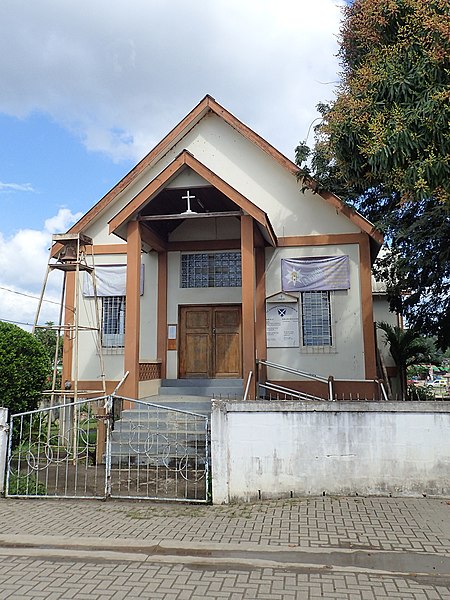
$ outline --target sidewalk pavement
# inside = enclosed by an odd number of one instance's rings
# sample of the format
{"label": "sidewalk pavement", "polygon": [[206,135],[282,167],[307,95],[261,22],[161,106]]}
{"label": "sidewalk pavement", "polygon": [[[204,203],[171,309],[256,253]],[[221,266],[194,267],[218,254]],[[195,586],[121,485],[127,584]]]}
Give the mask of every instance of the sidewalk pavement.
{"label": "sidewalk pavement", "polygon": [[1,530],[0,535],[0,599],[23,598],[113,600],[139,598],[182,600],[214,599],[233,600],[252,598],[277,600],[318,598],[341,599],[450,599],[450,499],[408,498],[345,498],[321,497],[221,506],[152,503],[144,501],[111,501],[31,499],[0,499]]}

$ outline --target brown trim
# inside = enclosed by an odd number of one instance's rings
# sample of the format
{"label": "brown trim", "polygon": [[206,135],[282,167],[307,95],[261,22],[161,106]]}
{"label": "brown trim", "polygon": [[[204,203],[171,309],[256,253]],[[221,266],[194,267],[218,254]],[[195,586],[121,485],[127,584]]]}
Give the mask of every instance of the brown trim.
{"label": "brown trim", "polygon": [[294,236],[289,236],[278,238],[278,247],[284,247],[316,246],[335,245],[362,243],[366,238],[366,233],[348,233],[346,234],[330,234],[316,235]]}
{"label": "brown trim", "polygon": [[[333,380],[333,398],[338,401],[370,401],[378,401],[382,399],[378,382],[373,380],[367,381],[339,380]],[[279,380],[271,380],[270,381],[278,385],[323,398],[328,400],[328,384],[319,381]],[[277,396],[276,392],[271,392],[267,391],[267,396],[275,400]],[[280,399],[285,400],[284,394],[280,394]]]}
{"label": "brown trim", "polygon": [[75,233],[83,230],[123,191],[150,165],[158,160],[161,156],[168,148],[172,144],[182,135],[186,135],[191,128],[208,112],[207,100],[207,96],[177,125],[116,185],[68,231]]}
{"label": "brown trim", "polygon": [[161,362],[161,378],[166,378],[167,348],[167,270],[168,266],[167,261],[167,252],[162,252],[158,254],[158,272],[157,283],[158,287],[157,308],[157,354],[158,358]]}
{"label": "brown trim", "polygon": [[240,249],[241,242],[240,239],[230,240],[209,240],[169,242],[168,245],[168,251],[184,251],[227,250],[235,250]]}
{"label": "brown trim", "polygon": [[[64,312],[64,325],[74,324],[75,283],[75,272],[64,272],[65,282],[65,297],[64,301],[65,305]],[[73,352],[73,337],[69,331],[65,328],[63,336],[63,354],[62,385],[66,381],[72,381]]]}
{"label": "brown trim", "polygon": [[125,335],[124,364],[124,370],[129,373],[123,385],[122,394],[129,398],[138,398],[139,368],[140,326],[140,286],[141,264],[141,245],[140,226],[136,221],[130,221],[127,227],[127,261],[126,294]]}
{"label": "brown trim", "polygon": [[141,225],[141,233],[142,241],[152,248],[154,250],[158,252],[167,251],[167,244],[158,234],[148,227]]}
{"label": "brown trim", "polygon": [[142,206],[150,201],[170,180],[179,171],[186,166],[190,168],[213,186],[224,194],[265,228],[270,242],[272,246],[277,246],[277,239],[266,213],[241,194],[185,150],[141,191],[120,211],[109,222],[109,234],[114,233],[130,219],[134,217],[136,213]]}
{"label": "brown trim", "polygon": [[344,215],[364,232],[374,239],[381,247],[384,241],[384,235],[379,231],[366,219],[354,209],[346,204],[331,192],[326,191],[322,191],[318,194],[338,211]]}
{"label": "brown trim", "polygon": [[359,244],[360,260],[360,279],[363,338],[365,369],[365,375],[366,379],[373,379],[377,377],[376,368],[376,346],[373,319],[373,302],[372,291],[370,245],[369,237],[365,235],[365,239]]}
{"label": "brown trim", "polygon": [[276,237],[266,213],[241,194],[199,161],[191,154],[186,151],[186,165],[188,166],[212,185],[224,194],[250,215],[266,229],[272,246],[277,246]]}
{"label": "brown trim", "polygon": [[111,255],[119,254],[126,255],[126,243],[120,243],[118,244],[99,244],[93,246],[93,252],[94,256],[97,255],[104,255],[113,254]]}
{"label": "brown trim", "polygon": [[114,233],[116,229],[122,225],[128,220],[146,203],[177,174],[180,169],[185,165],[184,159],[185,151],[184,151],[148,184],[124,207],[109,221],[109,234]]}
{"label": "brown trim", "polygon": [[267,360],[266,332],[266,312],[265,308],[266,290],[265,265],[265,249],[262,247],[255,247],[255,254],[256,278],[256,298],[255,315],[256,327],[255,334],[256,356],[257,360]]}
{"label": "brown trim", "polygon": [[[189,132],[208,112],[212,112],[223,120],[240,134],[276,161],[283,168],[298,178],[302,173],[301,169],[264,139],[218,103],[211,96],[207,95],[200,102],[181,122],[177,125],[112,189],[68,231],[75,233],[83,230],[125,189],[148,167],[157,162],[166,152]],[[341,212],[375,240],[378,244],[382,245],[383,239],[382,234],[375,229],[371,223],[353,209],[344,204],[338,197],[328,191],[319,191],[318,194],[327,202]],[[305,178],[304,184],[315,191],[318,185],[311,179]]]}
{"label": "brown trim", "polygon": [[256,377],[255,362],[255,267],[254,244],[254,228],[252,216],[247,215],[241,216],[241,250],[242,272],[242,281],[246,283],[242,288],[242,350],[244,387],[246,384],[251,370],[253,374],[249,390],[249,398],[256,398],[256,388],[255,381]]}

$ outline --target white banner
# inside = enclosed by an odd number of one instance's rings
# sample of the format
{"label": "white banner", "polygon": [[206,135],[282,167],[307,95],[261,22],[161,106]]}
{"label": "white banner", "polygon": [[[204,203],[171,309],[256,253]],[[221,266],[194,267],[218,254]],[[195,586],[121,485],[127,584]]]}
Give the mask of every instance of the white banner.
{"label": "white banner", "polygon": [[[103,265],[95,267],[95,277],[98,297],[113,296],[126,296],[126,265]],[[83,295],[86,297],[93,297],[94,293],[92,277],[89,273],[85,272],[83,283]],[[140,294],[143,295],[144,287],[144,265],[141,266]]]}

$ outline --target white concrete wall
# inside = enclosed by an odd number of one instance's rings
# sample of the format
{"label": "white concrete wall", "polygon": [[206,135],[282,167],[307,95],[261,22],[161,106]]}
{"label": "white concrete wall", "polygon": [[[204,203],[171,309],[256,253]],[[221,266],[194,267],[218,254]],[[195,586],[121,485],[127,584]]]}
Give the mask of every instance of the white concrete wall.
{"label": "white concrete wall", "polygon": [[374,403],[357,403],[241,402],[213,401],[211,432],[212,446],[213,503],[310,495],[389,495],[450,495],[450,404],[444,402]]}
{"label": "white concrete wall", "polygon": [[0,407],[0,494],[4,493],[4,487],[6,471],[6,463],[8,444],[7,420],[8,418],[8,409]]}

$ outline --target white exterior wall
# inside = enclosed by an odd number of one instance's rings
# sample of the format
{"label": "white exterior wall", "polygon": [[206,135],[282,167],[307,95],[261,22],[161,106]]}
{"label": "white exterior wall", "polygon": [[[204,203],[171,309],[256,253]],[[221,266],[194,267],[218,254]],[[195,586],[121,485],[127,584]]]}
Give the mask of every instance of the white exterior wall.
{"label": "white exterior wall", "polygon": [[[390,311],[386,295],[374,294],[373,299],[373,304],[374,322],[386,322],[393,326],[399,326],[399,318],[397,314]],[[395,366],[395,363],[391,355],[388,347],[385,341],[385,335],[383,331],[377,329],[377,341],[378,347],[383,356],[386,366]]]}
{"label": "white exterior wall", "polygon": [[211,432],[212,448],[213,503],[310,495],[387,495],[448,495],[450,491],[450,408],[442,402],[376,403],[315,403],[237,402],[213,401]]}
{"label": "white exterior wall", "polygon": [[[267,213],[277,236],[296,236],[322,234],[359,233],[360,229],[346,217],[332,207],[318,195],[308,191],[301,193],[301,182],[275,160],[244,137],[216,115],[208,114],[162,157],[137,177],[86,229],[85,233],[93,238],[95,244],[119,243],[121,239],[108,233],[108,222],[150,182],[185,149],[234,188]],[[334,254],[349,254],[351,265],[351,290],[334,293],[332,305],[336,345],[332,351],[320,354],[302,352],[298,349],[269,349],[268,358],[299,369],[327,376],[331,374],[338,378],[364,378],[364,360],[361,317],[358,246],[354,245],[337,247],[285,248],[267,251],[267,296],[280,291],[281,287],[280,263],[282,257]],[[181,289],[179,285],[179,267],[180,253],[174,252],[168,256],[168,324],[178,324],[178,308],[180,304],[216,304],[241,302],[241,290],[236,288],[204,289]],[[146,267],[146,286],[141,305],[141,359],[156,359],[157,281],[157,253],[142,256]],[[230,239],[240,239],[240,223],[236,218],[211,219],[208,225],[186,221],[169,236],[171,241]],[[80,357],[80,379],[95,379],[97,372],[94,359],[95,349],[91,342],[83,342]],[[200,185],[204,183],[201,177],[186,168],[168,183],[168,187],[179,187],[185,191],[187,185]],[[105,356],[107,379],[120,379],[123,374],[123,354]],[[167,351],[168,377],[177,377],[177,351]],[[112,257],[112,262],[118,262],[118,257]],[[282,378],[278,372],[275,378]]]}
{"label": "white exterior wall", "polygon": [[[4,490],[5,477],[6,471],[6,463],[8,444],[8,432],[7,428],[8,416],[8,409],[0,406],[0,494],[3,494]],[[1,397],[0,400],[1,403]]]}
{"label": "white exterior wall", "polygon": [[[139,175],[122,193],[117,196],[113,206],[105,210],[89,227],[86,233],[94,237],[96,243],[111,243],[118,240],[115,236],[109,236],[107,222],[116,214],[146,185],[150,182],[185,149],[192,153],[196,158],[261,209],[268,214],[277,236],[349,233],[357,233],[361,230],[346,217],[337,211],[319,196],[309,191],[301,192],[301,184],[294,175],[290,173],[271,157],[254,145],[216,115],[209,114],[194,127],[155,164]],[[182,185],[184,189],[184,179],[180,179],[176,185]],[[192,175],[193,180],[198,183],[196,177]]]}
{"label": "white exterior wall", "polygon": [[[288,366],[292,368],[327,377],[365,379],[364,346],[362,327],[360,273],[359,245],[343,245],[341,246],[324,246],[266,249],[266,282],[267,296],[271,296],[281,291],[281,259],[314,256],[348,255],[350,266],[350,289],[346,290],[331,292],[332,323],[334,344],[331,348],[306,348],[301,346],[301,330],[299,336],[300,344],[298,348],[267,348],[268,360]],[[269,370],[269,378],[291,380],[292,374]],[[301,321],[301,309],[299,305],[299,321]]]}
{"label": "white exterior wall", "polygon": [[[141,297],[140,356],[142,360],[156,360],[157,286],[157,253],[141,254],[141,259],[144,266],[144,292]],[[79,336],[79,356],[78,379],[83,380],[101,380],[100,360],[96,345],[96,332],[81,332]],[[106,380],[118,381],[124,376],[124,348],[111,350],[104,348],[103,352]],[[93,298],[84,298],[82,292],[82,281],[80,281],[79,325],[95,325],[95,303]],[[126,255],[102,255],[95,258],[96,266],[119,264],[126,265]],[[97,298],[100,317],[101,317],[101,298]]]}

